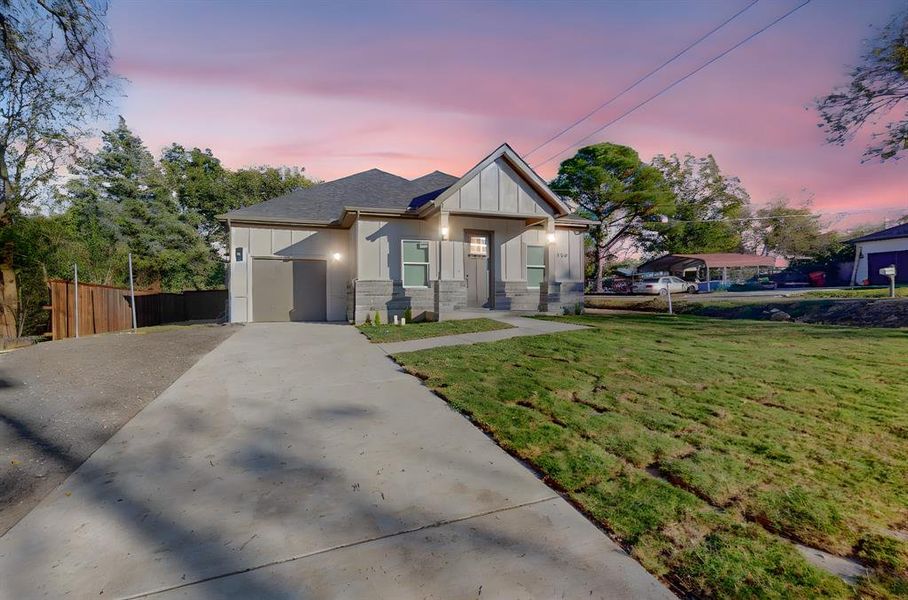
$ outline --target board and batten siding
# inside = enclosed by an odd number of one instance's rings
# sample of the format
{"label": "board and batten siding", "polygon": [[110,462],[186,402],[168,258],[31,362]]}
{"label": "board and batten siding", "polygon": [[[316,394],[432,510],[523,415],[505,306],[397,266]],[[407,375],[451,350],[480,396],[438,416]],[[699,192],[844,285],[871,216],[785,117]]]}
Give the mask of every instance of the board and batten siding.
{"label": "board and batten siding", "polygon": [[[343,230],[315,228],[276,228],[232,226],[231,230],[230,273],[230,307],[231,321],[236,322],[252,321],[251,263],[254,258],[275,257],[304,258],[327,261],[327,320],[344,320],[346,316],[346,286],[351,277],[354,258],[350,244],[350,232]],[[244,261],[236,263],[236,250],[239,246],[244,248]],[[340,260],[333,260],[333,253],[340,253]]]}
{"label": "board and batten siding", "polygon": [[430,279],[438,279],[438,252],[439,222],[437,217],[425,220],[405,219],[373,219],[362,217],[355,224],[357,280],[401,280],[402,252],[401,240],[426,240],[429,244],[429,267]]}
{"label": "board and batten siding", "polygon": [[484,168],[477,176],[472,178],[443,202],[443,210],[455,212],[477,212],[510,215],[554,215],[553,209],[504,159],[499,158]]}
{"label": "board and batten siding", "polygon": [[[427,240],[429,244],[430,268],[430,280],[464,280],[464,258],[468,243],[464,232],[468,230],[490,231],[493,235],[490,251],[493,259],[495,281],[516,282],[526,281],[526,245],[547,245],[546,232],[541,227],[527,228],[524,221],[459,215],[451,215],[448,222],[449,240],[440,241],[439,222],[437,218],[424,221],[408,220],[386,220],[362,218],[354,225],[356,250],[357,278],[361,280],[401,280],[401,240]],[[572,230],[557,228],[552,271],[556,281],[583,281],[583,235]]]}

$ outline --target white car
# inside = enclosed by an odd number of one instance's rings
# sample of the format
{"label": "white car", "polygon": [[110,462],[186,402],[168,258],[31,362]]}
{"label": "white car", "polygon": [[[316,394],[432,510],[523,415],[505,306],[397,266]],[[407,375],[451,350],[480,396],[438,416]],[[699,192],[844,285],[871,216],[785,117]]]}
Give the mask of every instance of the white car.
{"label": "white car", "polygon": [[671,290],[671,293],[697,293],[698,288],[695,283],[686,281],[680,278],[672,276],[663,276],[665,277],[646,278],[634,283],[632,287],[633,293],[638,294],[667,295]]}

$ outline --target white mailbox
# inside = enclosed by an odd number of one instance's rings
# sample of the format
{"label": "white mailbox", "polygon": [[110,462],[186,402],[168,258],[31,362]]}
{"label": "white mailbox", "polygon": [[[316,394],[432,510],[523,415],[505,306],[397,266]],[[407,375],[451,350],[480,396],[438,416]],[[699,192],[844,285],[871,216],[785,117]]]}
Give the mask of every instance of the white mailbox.
{"label": "white mailbox", "polygon": [[894,277],[896,274],[896,269],[893,265],[888,267],[880,268],[879,273],[880,275],[890,277]]}

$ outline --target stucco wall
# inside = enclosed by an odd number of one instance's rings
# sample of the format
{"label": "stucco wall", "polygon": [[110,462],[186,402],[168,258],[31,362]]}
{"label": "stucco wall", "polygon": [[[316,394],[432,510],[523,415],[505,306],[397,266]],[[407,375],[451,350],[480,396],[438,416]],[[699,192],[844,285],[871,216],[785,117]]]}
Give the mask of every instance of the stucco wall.
{"label": "stucco wall", "polygon": [[858,284],[869,278],[868,267],[868,255],[872,253],[884,252],[903,251],[908,250],[908,238],[897,238],[899,239],[882,240],[862,243],[860,246],[863,251],[863,256],[858,259],[855,281]]}
{"label": "stucco wall", "polygon": [[[252,313],[251,260],[257,257],[288,257],[327,260],[327,320],[344,320],[346,316],[346,283],[352,278],[354,259],[351,252],[349,231],[344,230],[313,228],[285,228],[243,227],[231,226],[230,303],[231,322],[250,322]],[[244,247],[244,261],[236,262],[236,247]],[[340,261],[333,258],[333,253],[341,253]]]}

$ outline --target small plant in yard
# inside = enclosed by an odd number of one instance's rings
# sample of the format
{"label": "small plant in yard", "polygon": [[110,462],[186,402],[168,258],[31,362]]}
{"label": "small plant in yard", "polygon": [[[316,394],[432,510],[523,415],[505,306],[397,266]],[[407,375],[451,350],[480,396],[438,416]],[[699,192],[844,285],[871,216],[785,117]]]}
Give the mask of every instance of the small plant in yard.
{"label": "small plant in yard", "polygon": [[381,320],[380,313],[376,310],[374,321],[375,326],[380,326],[381,324]]}
{"label": "small plant in yard", "polygon": [[370,326],[373,324],[372,319],[371,313],[368,313],[365,318],[364,325]]}
{"label": "small plant in yard", "polygon": [[574,308],[574,314],[579,316],[583,314],[584,312],[584,304],[581,302],[577,302]]}
{"label": "small plant in yard", "polygon": [[405,319],[407,323],[411,323],[412,321],[412,311],[410,307],[407,307],[404,312],[403,318]]}

